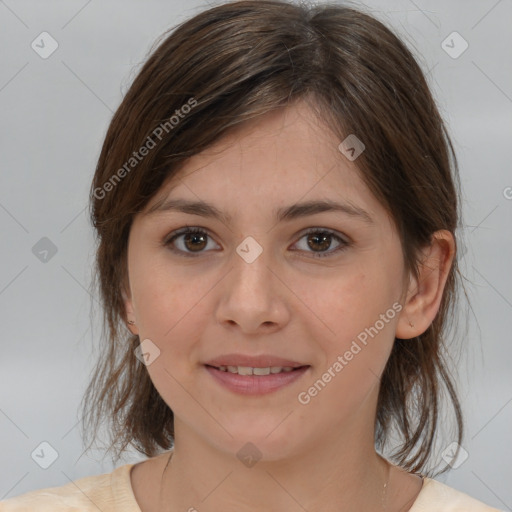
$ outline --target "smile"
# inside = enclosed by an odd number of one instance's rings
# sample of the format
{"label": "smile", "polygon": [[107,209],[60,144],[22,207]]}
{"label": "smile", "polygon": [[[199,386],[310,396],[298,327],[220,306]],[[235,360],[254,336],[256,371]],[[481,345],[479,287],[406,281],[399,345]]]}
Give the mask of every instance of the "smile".
{"label": "smile", "polygon": [[215,367],[220,370],[225,372],[236,373],[240,375],[264,375],[275,374],[283,372],[289,372],[294,370],[297,368],[289,367],[259,367],[237,366],[223,366]]}
{"label": "smile", "polygon": [[285,387],[301,378],[309,369],[309,365],[297,367],[258,367],[236,366],[223,366],[217,367],[209,365],[205,365],[206,370],[222,387],[226,388],[235,393],[247,395],[259,395],[269,393]]}

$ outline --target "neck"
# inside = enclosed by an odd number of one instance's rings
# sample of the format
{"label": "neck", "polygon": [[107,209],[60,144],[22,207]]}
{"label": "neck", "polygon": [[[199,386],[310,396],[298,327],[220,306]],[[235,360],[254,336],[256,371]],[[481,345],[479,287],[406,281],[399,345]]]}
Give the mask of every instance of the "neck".
{"label": "neck", "polygon": [[385,510],[387,494],[386,484],[389,478],[389,464],[374,451],[373,431],[369,432],[371,439],[362,437],[361,431],[324,433],[310,445],[290,454],[286,457],[273,459],[264,456],[253,465],[244,465],[236,455],[236,448],[230,453],[206,443],[203,438],[194,435],[187,426],[175,422],[175,446],[172,457],[163,474],[161,501],[165,506],[159,510],[218,510],[244,512],[252,512],[257,510],[276,511],[284,510],[318,512],[335,508],[348,512]]}

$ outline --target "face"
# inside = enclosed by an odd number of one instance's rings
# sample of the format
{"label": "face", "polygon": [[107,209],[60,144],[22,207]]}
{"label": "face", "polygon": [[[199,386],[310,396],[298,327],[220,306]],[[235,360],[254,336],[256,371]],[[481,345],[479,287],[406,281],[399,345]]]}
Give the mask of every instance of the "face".
{"label": "face", "polygon": [[[379,379],[392,348],[405,286],[401,246],[394,224],[358,175],[356,166],[337,149],[340,141],[319,122],[304,102],[269,114],[188,160],[178,175],[165,184],[143,212],[135,217],[130,233],[128,251],[127,317],[136,320],[134,329],[150,354],[147,370],[155,386],[175,415],[176,440],[190,434],[221,450],[234,454],[250,440],[267,459],[276,459],[304,451],[332,435],[333,440],[350,425],[373,430]],[[228,354],[282,358],[305,368],[266,376],[221,375],[204,364]],[[193,210],[161,205],[170,200],[209,203],[221,216],[211,216],[206,208]],[[300,203],[325,202],[342,205],[339,209],[294,208],[281,218],[276,214]],[[241,364],[256,367],[283,366],[276,364]],[[183,234],[185,229],[196,229],[199,233]],[[256,379],[266,380],[258,389]]]}

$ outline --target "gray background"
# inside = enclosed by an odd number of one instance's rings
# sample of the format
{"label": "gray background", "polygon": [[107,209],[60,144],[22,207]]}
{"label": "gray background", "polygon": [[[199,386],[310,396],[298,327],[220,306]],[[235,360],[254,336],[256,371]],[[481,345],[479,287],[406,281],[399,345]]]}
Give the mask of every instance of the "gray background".
{"label": "gray background", "polygon": [[[0,307],[2,339],[0,366],[0,500],[35,489],[65,484],[79,477],[111,471],[114,466],[100,454],[83,454],[77,409],[95,358],[91,346],[98,343],[98,319],[90,321],[90,306],[98,301],[88,293],[93,257],[93,237],[86,210],[88,190],[108,122],[154,40],[169,27],[207,6],[204,2],[178,0],[154,1],[44,1],[0,0],[0,72],[1,144],[0,228],[2,235],[0,275]],[[465,357],[459,365],[459,386],[467,421],[467,433],[463,446],[469,456],[461,465],[438,479],[502,510],[512,510],[512,428],[512,380],[510,375],[512,314],[511,230],[512,212],[512,178],[510,170],[510,135],[512,131],[512,100],[511,37],[512,4],[510,0],[453,1],[367,0],[368,9],[402,35],[419,58],[452,135],[460,162],[465,205],[464,233],[467,250],[462,264],[474,314],[469,320],[469,332],[464,341]],[[43,60],[30,45],[45,30],[60,45],[51,56]],[[455,59],[442,48],[442,41],[455,30],[470,44],[464,53]],[[41,468],[30,456],[46,440],[59,455],[48,469]],[[134,452],[127,452],[126,463],[144,459]],[[452,53],[460,49],[460,41],[448,39]],[[49,238],[58,252],[37,253],[49,245]]]}

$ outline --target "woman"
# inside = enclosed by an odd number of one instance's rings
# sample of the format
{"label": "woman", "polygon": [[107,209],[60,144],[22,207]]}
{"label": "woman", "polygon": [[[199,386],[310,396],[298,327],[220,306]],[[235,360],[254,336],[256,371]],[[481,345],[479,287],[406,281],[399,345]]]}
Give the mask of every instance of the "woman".
{"label": "woman", "polygon": [[[408,49],[381,22],[356,10],[334,5],[300,6],[274,0],[227,3],[204,11],[178,27],[152,52],[111,121],[91,187],[91,218],[98,235],[97,266],[108,344],[84,399],[86,424],[95,432],[104,415],[112,417],[112,448],[118,456],[130,442],[149,459],[57,488],[34,491],[1,503],[0,510],[114,510],[152,512],[164,510],[411,511],[489,511],[496,510],[427,476],[436,437],[442,391],[450,397],[456,422],[455,452],[463,437],[462,414],[450,373],[443,359],[443,335],[456,305],[458,277],[456,231],[460,216],[457,165],[450,140],[421,70]],[[380,452],[391,443],[393,431],[399,437],[389,461]]]}

